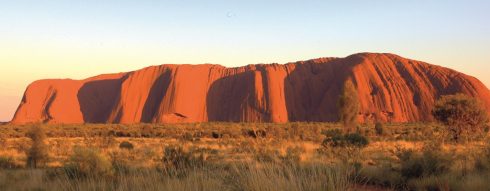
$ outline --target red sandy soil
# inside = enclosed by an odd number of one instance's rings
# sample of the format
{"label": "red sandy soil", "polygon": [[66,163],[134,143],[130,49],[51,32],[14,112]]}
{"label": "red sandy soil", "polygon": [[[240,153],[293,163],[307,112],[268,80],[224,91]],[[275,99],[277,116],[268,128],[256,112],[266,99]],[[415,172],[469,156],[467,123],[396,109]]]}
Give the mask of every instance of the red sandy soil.
{"label": "red sandy soil", "polygon": [[337,121],[337,100],[344,82],[349,79],[353,81],[357,88],[361,106],[359,117],[361,121],[373,120],[376,114],[382,121],[401,122],[426,121],[432,120],[430,113],[436,99],[445,94],[463,93],[480,99],[486,107],[490,109],[490,92],[478,79],[447,68],[408,59],[392,54],[359,53],[343,58],[323,58],[284,64],[261,64],[232,68],[209,64],[197,65],[167,65],[153,66],[132,72],[97,76],[83,80],[60,79],[36,81],[29,85],[11,123],[20,124],[36,122],[59,123],[138,123],[143,122],[162,123],[219,121],[250,122],[326,121],[325,122]]}

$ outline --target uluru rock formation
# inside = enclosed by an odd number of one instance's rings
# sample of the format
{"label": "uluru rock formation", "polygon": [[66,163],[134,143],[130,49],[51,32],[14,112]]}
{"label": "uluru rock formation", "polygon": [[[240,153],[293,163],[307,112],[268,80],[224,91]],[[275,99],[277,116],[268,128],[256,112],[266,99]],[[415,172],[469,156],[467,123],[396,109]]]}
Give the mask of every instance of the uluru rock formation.
{"label": "uluru rock formation", "polygon": [[401,122],[428,121],[432,120],[430,113],[435,100],[442,95],[463,93],[480,99],[486,107],[490,109],[490,92],[478,79],[446,68],[404,58],[391,54],[360,53],[343,58],[323,58],[284,64],[261,64],[232,68],[209,64],[197,65],[167,65],[153,66],[132,72],[97,76],[83,80],[38,80],[29,85],[11,123],[19,124],[36,122],[59,123],[135,123],[146,122],[157,123],[218,121],[253,122],[324,121],[328,122],[337,121],[337,100],[344,82],[351,79],[357,87],[361,105],[359,116],[362,121],[373,120],[375,117],[382,121]]}

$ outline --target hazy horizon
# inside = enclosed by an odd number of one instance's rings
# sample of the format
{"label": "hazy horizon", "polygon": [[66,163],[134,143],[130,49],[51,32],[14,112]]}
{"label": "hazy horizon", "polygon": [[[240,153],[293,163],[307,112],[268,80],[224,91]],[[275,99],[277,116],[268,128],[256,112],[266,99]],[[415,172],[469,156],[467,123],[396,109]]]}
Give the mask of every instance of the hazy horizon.
{"label": "hazy horizon", "polygon": [[254,1],[240,2],[218,1],[168,1],[164,2],[96,1],[73,2],[69,1],[26,1],[4,2],[0,8],[0,62],[3,66],[0,72],[0,121],[10,121],[28,84],[35,80],[49,78],[64,78],[81,79],[100,74],[131,71],[152,65],[167,64],[196,64],[209,63],[232,67],[261,63],[282,63],[324,57],[342,57],[361,52],[385,52],[450,68],[478,78],[488,87],[490,83],[490,76],[486,75],[490,68],[490,24],[489,1],[447,1],[443,4],[423,1],[395,2],[385,0],[373,2],[355,1],[332,2],[322,1],[270,1],[266,2]]}

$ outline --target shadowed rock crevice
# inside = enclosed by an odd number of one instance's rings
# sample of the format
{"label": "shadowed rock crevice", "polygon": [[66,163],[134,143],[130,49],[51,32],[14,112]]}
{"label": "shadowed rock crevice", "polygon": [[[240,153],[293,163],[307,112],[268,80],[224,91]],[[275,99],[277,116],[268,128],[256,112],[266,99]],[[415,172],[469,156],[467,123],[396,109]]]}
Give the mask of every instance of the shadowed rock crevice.
{"label": "shadowed rock crevice", "polygon": [[83,120],[87,123],[103,123],[107,122],[110,115],[115,105],[116,101],[120,95],[121,83],[121,79],[112,79],[108,80],[98,80],[85,83],[80,89],[77,95],[80,106],[80,110],[83,116]]}
{"label": "shadowed rock crevice", "polygon": [[53,118],[50,113],[49,110],[53,102],[56,98],[57,92],[54,90],[50,88],[49,92],[50,91],[51,92],[46,102],[46,105],[44,107],[44,112],[45,116],[43,120],[43,123],[49,122],[49,121],[53,119]]}
{"label": "shadowed rock crevice", "polygon": [[254,73],[250,71],[221,78],[212,83],[209,88],[206,99],[208,121],[221,121],[238,122],[247,121],[247,113],[253,108],[254,96]]}
{"label": "shadowed rock crevice", "polygon": [[341,60],[334,59],[319,63],[312,61],[300,64],[295,64],[294,69],[290,70],[289,74],[284,80],[284,91],[286,107],[289,121],[295,121],[299,122],[304,121],[314,121],[333,122],[338,120],[337,111],[337,101],[341,91],[343,84],[351,75],[350,71],[352,66],[340,62]]}
{"label": "shadowed rock crevice", "polygon": [[171,70],[167,70],[157,78],[154,83],[150,90],[150,91],[142,112],[141,122],[150,123],[154,118],[156,114],[168,88],[171,81]]}

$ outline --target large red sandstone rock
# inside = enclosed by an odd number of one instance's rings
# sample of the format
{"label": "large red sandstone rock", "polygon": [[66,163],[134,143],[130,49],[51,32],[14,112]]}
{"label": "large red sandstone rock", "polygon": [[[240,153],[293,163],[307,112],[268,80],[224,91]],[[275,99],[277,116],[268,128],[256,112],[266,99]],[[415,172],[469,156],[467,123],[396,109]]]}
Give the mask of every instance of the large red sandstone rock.
{"label": "large red sandstone rock", "polygon": [[342,86],[347,79],[351,79],[357,87],[361,105],[360,120],[371,120],[377,115],[382,121],[403,122],[424,121],[431,120],[430,112],[435,100],[442,95],[458,93],[464,93],[479,99],[490,109],[490,92],[478,79],[446,68],[404,58],[391,54],[360,53],[344,58],[323,58],[281,65],[277,64],[262,64],[233,68],[228,68],[218,65],[165,65],[148,67],[137,71],[117,74],[103,75],[83,80],[40,80],[29,85],[12,122],[18,124],[36,122],[63,123],[131,123],[150,122],[154,123],[181,122],[229,121],[240,122],[334,121],[338,120],[336,103]]}

